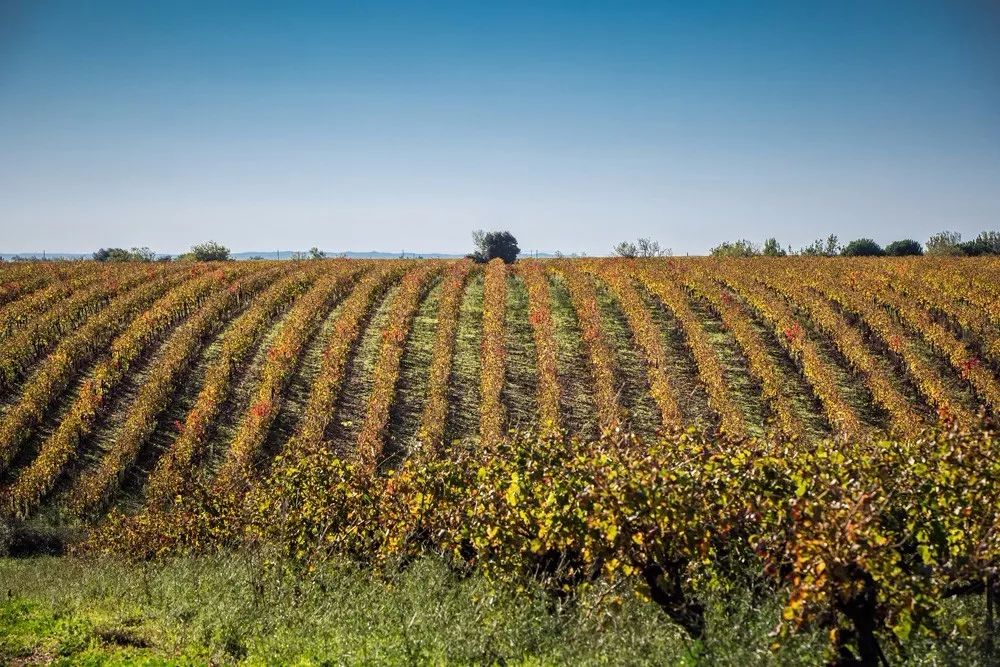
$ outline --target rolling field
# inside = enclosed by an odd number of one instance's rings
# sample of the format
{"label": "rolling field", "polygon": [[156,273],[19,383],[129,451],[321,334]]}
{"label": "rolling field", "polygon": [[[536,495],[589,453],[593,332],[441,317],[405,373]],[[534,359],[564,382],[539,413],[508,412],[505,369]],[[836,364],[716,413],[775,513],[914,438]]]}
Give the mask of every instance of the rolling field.
{"label": "rolling field", "polygon": [[[570,259],[481,264],[435,260],[102,264],[92,262],[0,265],[0,514],[5,520],[87,528],[135,553],[153,555],[274,538],[291,554],[306,561],[330,552],[371,559],[435,551],[495,572],[549,572],[563,589],[601,575],[643,581],[654,600],[694,636],[702,629],[686,590],[697,565],[745,555],[789,590],[783,621],[804,626],[833,607],[849,621],[864,654],[864,632],[849,608],[875,582],[880,600],[869,612],[899,634],[920,620],[932,597],[994,570],[1000,562],[996,480],[1000,469],[990,431],[1000,400],[1000,261],[989,259]],[[907,569],[907,557],[934,571]]]}
{"label": "rolling field", "polygon": [[466,262],[333,260],[299,263],[103,266],[95,263],[5,266],[0,271],[0,504],[5,514],[23,517],[51,508],[91,519],[117,504],[133,507],[170,497],[190,475],[228,482],[265,472],[274,454],[323,441],[339,454],[376,468],[395,465],[417,447],[444,449],[455,439],[493,444],[510,430],[557,431],[589,439],[621,429],[647,437],[695,424],[733,436],[772,434],[784,438],[862,437],[877,433],[906,438],[944,418],[969,427],[1000,406],[1000,263],[988,261],[826,260],[734,261],[666,260],[568,260],[479,267]]}

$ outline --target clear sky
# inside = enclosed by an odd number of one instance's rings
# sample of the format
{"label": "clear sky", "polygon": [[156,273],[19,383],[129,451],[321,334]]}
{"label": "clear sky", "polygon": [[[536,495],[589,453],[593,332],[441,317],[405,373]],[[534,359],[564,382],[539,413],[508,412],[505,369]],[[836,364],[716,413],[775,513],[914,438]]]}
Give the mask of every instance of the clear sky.
{"label": "clear sky", "polygon": [[238,251],[300,248],[441,252],[469,250],[471,229],[510,229],[523,249],[606,254],[618,240],[649,235],[679,253],[702,253],[723,239],[776,237],[797,247],[834,231],[844,240],[869,235],[882,243],[953,228],[967,237],[1000,226],[1000,4],[994,0],[786,2],[284,2],[0,0],[0,251],[88,252],[98,247],[143,245],[172,254],[211,237]]}

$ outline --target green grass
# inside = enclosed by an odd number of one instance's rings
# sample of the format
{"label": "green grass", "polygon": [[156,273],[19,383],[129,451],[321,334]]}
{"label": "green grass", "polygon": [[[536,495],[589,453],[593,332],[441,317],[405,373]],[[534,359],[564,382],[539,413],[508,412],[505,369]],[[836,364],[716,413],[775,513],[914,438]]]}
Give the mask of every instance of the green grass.
{"label": "green grass", "polygon": [[565,428],[572,434],[584,439],[592,439],[598,437],[597,414],[593,393],[593,376],[589,367],[578,317],[572,303],[571,296],[565,282],[559,275],[550,273],[548,277],[551,297],[551,306],[557,353],[557,374],[561,387],[560,410]]}
{"label": "green grass", "polygon": [[537,428],[537,396],[538,376],[537,359],[530,319],[530,310],[527,287],[520,276],[512,275],[508,283],[505,329],[505,343],[507,354],[505,361],[506,379],[503,392],[503,402],[507,410],[508,422],[507,428],[520,431]]}
{"label": "green grass", "polygon": [[[752,604],[749,597],[722,596],[708,601],[706,641],[692,642],[653,605],[628,594],[611,604],[606,589],[564,602],[533,590],[516,592],[492,586],[478,575],[460,577],[433,558],[422,559],[401,573],[384,579],[350,564],[328,564],[306,578],[248,557],[182,558],[153,564],[130,565],[114,561],[87,561],[68,558],[1,559],[0,579],[5,597],[0,604],[0,664],[289,664],[645,664],[700,665],[815,664],[822,662],[825,639],[819,632],[801,634],[773,653],[768,647],[779,606],[776,598]],[[972,639],[978,629],[951,624],[950,617],[977,615],[976,599],[953,604],[941,625],[951,633],[947,640],[913,639],[904,650],[914,664],[976,664],[981,653]]]}
{"label": "green grass", "polygon": [[446,420],[446,441],[478,437],[480,418],[479,406],[480,400],[480,348],[482,340],[482,317],[484,278],[483,271],[477,268],[468,278],[461,302],[449,386],[448,414]]}
{"label": "green grass", "polygon": [[636,341],[626,318],[608,287],[599,280],[593,279],[600,310],[602,327],[615,357],[616,371],[616,387],[619,393],[619,398],[628,415],[627,427],[645,438],[655,437],[662,425],[661,413],[651,393],[647,366],[641,349]]}
{"label": "green grass", "polygon": [[385,452],[396,465],[406,457],[417,438],[422,414],[427,399],[430,368],[433,357],[438,321],[438,312],[444,283],[438,276],[427,291],[414,318],[405,345],[405,352],[401,360],[400,373],[392,409],[388,435],[385,445]]}

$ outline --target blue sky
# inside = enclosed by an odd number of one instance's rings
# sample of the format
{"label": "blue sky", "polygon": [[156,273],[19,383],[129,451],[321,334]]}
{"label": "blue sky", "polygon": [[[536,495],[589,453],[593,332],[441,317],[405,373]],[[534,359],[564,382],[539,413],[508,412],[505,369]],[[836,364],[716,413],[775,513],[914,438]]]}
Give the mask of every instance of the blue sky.
{"label": "blue sky", "polygon": [[90,251],[98,247],[143,245],[172,253],[212,237],[239,251],[300,248],[465,252],[472,228],[511,229],[524,249],[605,254],[619,240],[649,235],[679,253],[703,253],[723,239],[775,237],[796,247],[832,232],[845,239],[868,235],[882,242],[954,228],[967,237],[1000,226],[1000,5],[989,0],[922,2],[413,2],[397,3],[61,2],[0,0],[0,251]]}

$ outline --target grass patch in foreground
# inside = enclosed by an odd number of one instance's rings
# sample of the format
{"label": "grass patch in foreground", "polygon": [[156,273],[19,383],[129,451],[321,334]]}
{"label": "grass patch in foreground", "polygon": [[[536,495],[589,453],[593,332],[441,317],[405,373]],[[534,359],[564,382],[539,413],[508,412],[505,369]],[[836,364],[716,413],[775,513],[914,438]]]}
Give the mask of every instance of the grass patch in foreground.
{"label": "grass patch in foreground", "polygon": [[[651,604],[627,595],[620,604],[608,604],[599,591],[583,599],[560,602],[537,591],[500,591],[478,576],[459,577],[431,557],[388,579],[347,564],[328,564],[307,579],[260,566],[253,558],[233,557],[187,558],[141,565],[59,558],[0,559],[0,580],[5,598],[0,604],[0,664],[203,664],[208,663],[303,664],[706,664],[733,665],[822,663],[825,638],[816,633],[799,635],[773,655],[766,646],[780,607],[776,599],[753,604],[748,599],[709,599],[707,640],[695,644]],[[906,654],[921,664],[976,664],[975,644],[956,629],[947,641],[912,640]]]}

